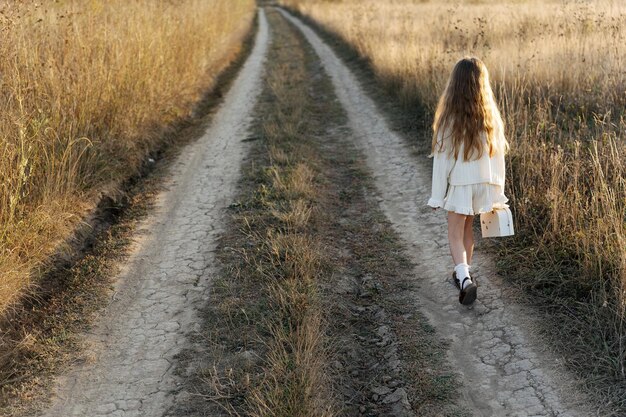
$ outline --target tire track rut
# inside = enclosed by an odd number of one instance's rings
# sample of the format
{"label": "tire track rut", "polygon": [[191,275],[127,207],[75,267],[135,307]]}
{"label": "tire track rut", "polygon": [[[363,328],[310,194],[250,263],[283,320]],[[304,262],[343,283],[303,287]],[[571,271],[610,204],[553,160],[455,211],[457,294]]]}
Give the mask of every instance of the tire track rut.
{"label": "tire track rut", "polygon": [[502,289],[502,284],[494,272],[492,261],[482,253],[475,254],[475,263],[478,267],[479,299],[472,310],[458,305],[456,290],[449,280],[451,265],[447,248],[445,219],[441,211],[432,212],[425,204],[430,188],[430,171],[427,167],[428,161],[418,161],[413,157],[404,139],[392,131],[372,100],[365,94],[355,77],[313,30],[292,15],[281,9],[281,13],[301,30],[320,58],[324,68],[332,79],[338,98],[347,112],[354,142],[364,153],[378,189],[380,206],[408,247],[412,260],[416,263],[414,285],[420,287],[419,298],[415,301],[441,334],[450,338],[449,360],[460,375],[462,383],[460,403],[480,416],[579,416],[592,414],[584,406],[586,397],[567,386],[571,378],[559,363],[527,329],[532,328],[533,318],[524,308],[510,301]]}
{"label": "tire track rut", "polygon": [[87,339],[90,346],[85,353],[82,364],[78,364],[59,380],[51,408],[43,415],[47,417],[72,416],[160,416],[166,414],[174,401],[180,382],[174,374],[175,355],[189,343],[186,336],[195,329],[199,311],[204,305],[215,269],[215,250],[217,237],[222,230],[224,211],[233,198],[242,160],[249,146],[241,140],[246,137],[253,107],[260,90],[260,80],[269,37],[264,12],[259,11],[259,26],[254,48],[213,119],[212,124],[203,136],[183,151],[172,168],[172,175],[165,185],[167,190],[158,197],[154,213],[138,229],[139,236],[129,261],[120,275],[111,302]]}

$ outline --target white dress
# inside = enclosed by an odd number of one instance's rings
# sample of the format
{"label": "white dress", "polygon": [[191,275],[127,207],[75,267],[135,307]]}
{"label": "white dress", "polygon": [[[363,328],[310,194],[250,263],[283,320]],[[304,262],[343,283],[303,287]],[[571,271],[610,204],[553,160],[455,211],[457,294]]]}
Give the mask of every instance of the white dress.
{"label": "white dress", "polygon": [[[463,161],[463,144],[460,148],[457,159],[450,151],[452,144],[447,131],[446,135],[438,134],[438,140],[443,142],[442,151],[436,150],[432,156],[433,160],[432,194],[427,204],[432,207],[441,207],[448,211],[466,215],[474,215],[500,208],[507,207],[508,198],[504,194],[505,167],[504,158],[504,152],[501,146],[496,148],[495,154],[490,156],[486,147],[486,134],[481,135],[482,141],[485,148],[480,158],[475,158],[468,161]],[[501,126],[496,126],[494,133],[503,137],[496,136],[496,143],[504,143],[503,130]]]}
{"label": "white dress", "polygon": [[500,185],[483,183],[478,184],[449,186],[443,204],[443,208],[448,211],[466,215],[474,215],[491,211],[495,208],[502,208],[507,207],[508,198],[505,196],[503,188]]}

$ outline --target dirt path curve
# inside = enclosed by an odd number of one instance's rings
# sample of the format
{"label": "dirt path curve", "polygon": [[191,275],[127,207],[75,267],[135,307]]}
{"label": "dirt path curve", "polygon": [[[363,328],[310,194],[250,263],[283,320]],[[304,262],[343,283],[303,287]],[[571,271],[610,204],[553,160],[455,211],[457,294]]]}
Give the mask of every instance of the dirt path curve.
{"label": "dirt path curve", "polygon": [[416,265],[416,285],[421,287],[419,303],[423,312],[443,336],[451,339],[449,358],[455,370],[459,373],[463,384],[461,402],[477,416],[566,416],[591,415],[582,409],[583,397],[567,389],[567,376],[557,363],[525,330],[532,325],[532,320],[520,306],[504,302],[500,281],[490,273],[494,269],[487,257],[477,254],[475,264],[479,265],[479,300],[472,310],[458,304],[456,290],[448,279],[452,271],[447,246],[445,216],[441,210],[433,212],[425,206],[430,190],[429,160],[419,161],[411,155],[410,150],[402,138],[391,130],[371,99],[367,97],[354,76],[312,29],[294,17],[281,10],[284,15],[301,30],[320,58],[335,87],[338,96],[348,115],[355,142],[367,156],[367,163],[372,172],[381,197],[380,206],[410,249],[410,254]]}
{"label": "dirt path curve", "polygon": [[252,110],[261,86],[260,80],[269,37],[265,14],[261,11],[259,15],[259,27],[255,46],[204,136],[184,150],[173,166],[171,179],[166,184],[168,190],[159,196],[154,214],[139,228],[142,236],[116,286],[115,295],[99,323],[88,338],[91,345],[87,352],[88,363],[78,365],[59,381],[53,405],[45,415],[49,417],[150,416],[164,416],[174,400],[173,392],[178,384],[177,378],[173,373],[175,356],[187,342],[186,334],[193,330],[198,310],[205,303],[214,270],[215,241],[220,230],[225,207],[232,202],[241,162],[248,148],[242,141],[246,136]]}

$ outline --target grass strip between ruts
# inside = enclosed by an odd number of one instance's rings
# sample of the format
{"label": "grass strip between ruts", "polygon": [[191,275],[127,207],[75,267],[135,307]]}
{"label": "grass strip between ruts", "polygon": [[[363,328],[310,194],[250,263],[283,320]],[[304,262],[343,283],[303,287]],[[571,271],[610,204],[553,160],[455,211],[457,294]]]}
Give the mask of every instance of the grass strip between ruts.
{"label": "grass strip between ruts", "polygon": [[264,86],[250,138],[254,145],[243,169],[240,195],[230,207],[232,220],[217,249],[223,272],[215,281],[199,339],[206,348],[203,359],[198,359],[198,351],[182,353],[188,361],[180,370],[187,380],[187,389],[197,393],[181,412],[260,416],[324,416],[345,415],[398,416],[412,409],[423,415],[467,415],[455,405],[457,382],[445,363],[445,345],[415,308],[415,295],[405,277],[412,271],[397,237],[376,204],[373,186],[362,157],[346,139],[345,115],[318,60],[299,33],[274,10],[267,9],[272,34]]}

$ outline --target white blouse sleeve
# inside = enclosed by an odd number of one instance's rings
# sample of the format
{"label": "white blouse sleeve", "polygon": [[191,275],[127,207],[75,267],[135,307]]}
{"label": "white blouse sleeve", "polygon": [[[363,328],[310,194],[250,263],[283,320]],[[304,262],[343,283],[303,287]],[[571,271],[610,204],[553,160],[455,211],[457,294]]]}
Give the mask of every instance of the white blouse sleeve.
{"label": "white blouse sleeve", "polygon": [[448,187],[448,179],[455,162],[449,155],[449,152],[445,145],[441,150],[435,150],[433,157],[433,163],[431,197],[428,201],[427,205],[435,208],[438,207],[443,207],[443,203]]}

